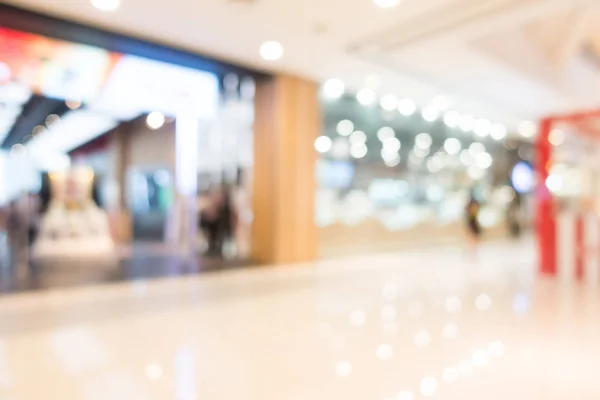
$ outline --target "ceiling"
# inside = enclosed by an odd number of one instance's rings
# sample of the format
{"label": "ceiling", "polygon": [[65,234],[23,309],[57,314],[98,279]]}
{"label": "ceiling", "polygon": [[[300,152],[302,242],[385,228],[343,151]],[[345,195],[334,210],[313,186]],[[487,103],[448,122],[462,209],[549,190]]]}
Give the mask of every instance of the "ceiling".
{"label": "ceiling", "polygon": [[[368,83],[378,82],[377,95],[391,94],[414,99],[423,107],[439,94],[448,95],[450,107],[457,111],[516,127],[523,120],[534,119],[546,114],[600,105],[600,63],[590,58],[590,50],[600,53],[600,11],[594,0],[405,0],[395,7],[382,10],[370,0],[220,0],[152,2],[145,0],[121,0],[121,6],[116,12],[103,12],[94,8],[88,0],[55,1],[37,0],[7,0],[11,4],[120,33],[173,45],[267,71],[285,71],[321,81],[334,77],[342,79],[351,91],[359,90]],[[285,56],[277,62],[263,61],[259,55],[259,45],[266,40],[277,40],[285,46]]]}

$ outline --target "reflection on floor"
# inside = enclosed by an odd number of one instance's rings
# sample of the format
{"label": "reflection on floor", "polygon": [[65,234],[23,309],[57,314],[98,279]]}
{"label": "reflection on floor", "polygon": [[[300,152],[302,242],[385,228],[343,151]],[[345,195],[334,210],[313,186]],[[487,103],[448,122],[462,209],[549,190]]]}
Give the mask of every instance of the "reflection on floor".
{"label": "reflection on floor", "polygon": [[118,258],[109,262],[99,262],[82,264],[78,260],[64,260],[52,263],[28,262],[26,255],[21,258],[22,262],[11,262],[8,252],[0,243],[0,254],[7,255],[0,258],[0,293],[11,293],[32,290],[73,287],[83,285],[155,278],[191,275],[202,273],[226,270],[248,265],[240,261],[227,261],[217,258],[183,258],[174,251],[167,249],[163,246],[154,244],[138,244],[122,249]]}
{"label": "reflection on floor", "polygon": [[466,263],[460,251],[449,249],[345,259],[291,267],[244,269],[217,274],[5,296],[0,299],[0,398],[10,400],[35,400],[46,398],[94,400],[106,399],[151,400],[167,399],[330,400],[408,400],[412,399],[485,400],[597,400],[600,387],[596,363],[600,356],[600,295],[594,286],[566,285],[534,278],[533,244],[495,244],[483,248],[478,265]]}

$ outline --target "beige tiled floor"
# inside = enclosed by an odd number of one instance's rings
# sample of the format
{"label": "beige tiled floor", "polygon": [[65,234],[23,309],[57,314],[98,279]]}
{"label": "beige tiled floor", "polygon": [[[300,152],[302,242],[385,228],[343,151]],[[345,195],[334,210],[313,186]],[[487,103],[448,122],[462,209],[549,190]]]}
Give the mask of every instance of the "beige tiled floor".
{"label": "beige tiled floor", "polygon": [[0,400],[78,399],[105,400],[169,399],[330,400],[404,400],[426,398],[460,400],[565,400],[600,399],[600,317],[599,294],[593,285],[581,286],[534,279],[532,245],[496,244],[484,248],[477,266],[464,260],[460,252],[450,249],[354,258],[300,266],[246,270],[206,276],[0,297]]}

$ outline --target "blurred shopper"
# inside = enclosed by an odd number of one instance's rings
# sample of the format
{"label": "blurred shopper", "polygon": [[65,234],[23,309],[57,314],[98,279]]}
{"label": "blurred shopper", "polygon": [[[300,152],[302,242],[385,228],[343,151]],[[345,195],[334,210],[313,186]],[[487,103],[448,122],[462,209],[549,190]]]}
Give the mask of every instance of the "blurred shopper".
{"label": "blurred shopper", "polygon": [[229,187],[223,187],[212,194],[205,203],[200,212],[200,229],[205,235],[208,246],[207,255],[221,257],[223,256],[225,247],[234,244],[237,214],[236,211],[232,191]]}
{"label": "blurred shopper", "polygon": [[35,241],[38,235],[41,217],[41,211],[42,205],[38,194],[34,193],[30,193],[28,196],[27,213],[27,224],[28,230],[27,235],[28,245],[31,247]]}
{"label": "blurred shopper", "polygon": [[474,190],[471,190],[468,203],[465,210],[468,233],[469,248],[473,258],[476,258],[478,246],[482,231],[479,221],[479,213],[481,208],[481,204],[479,202],[476,198]]}
{"label": "blurred shopper", "polygon": [[521,196],[517,193],[513,200],[509,203],[507,211],[507,224],[509,229],[510,235],[514,238],[518,238],[521,236],[522,228],[521,205]]}
{"label": "blurred shopper", "polygon": [[[233,188],[227,186],[222,189],[220,200],[219,215],[219,237],[220,255],[223,255],[226,246],[228,250],[235,245],[235,236],[237,221],[237,214],[234,201]],[[231,251],[227,251],[228,255],[235,253],[235,250]]]}
{"label": "blurred shopper", "polygon": [[218,199],[213,192],[200,200],[199,228],[206,238],[207,246],[206,254],[210,256],[219,254],[218,235],[219,205]]}
{"label": "blurred shopper", "polygon": [[8,213],[6,225],[11,266],[15,267],[21,264],[27,254],[27,223],[21,207],[19,201],[15,200],[10,203]]}

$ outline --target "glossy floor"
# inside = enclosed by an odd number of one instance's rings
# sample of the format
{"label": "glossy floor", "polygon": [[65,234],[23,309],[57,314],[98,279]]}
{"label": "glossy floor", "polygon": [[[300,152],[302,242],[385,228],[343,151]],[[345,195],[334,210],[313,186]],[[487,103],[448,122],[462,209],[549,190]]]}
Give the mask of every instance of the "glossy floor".
{"label": "glossy floor", "polygon": [[399,255],[389,254],[290,267],[238,270],[218,274],[4,296],[0,300],[0,398],[4,400],[73,399],[134,399],[365,400],[453,399],[595,400],[599,399],[600,321],[599,293],[595,288],[534,279],[532,243],[486,245],[477,263],[467,262],[459,250],[416,251]]}
{"label": "glossy floor", "polygon": [[198,257],[194,259],[181,257],[176,249],[168,248],[163,245],[151,243],[136,243],[118,249],[118,256],[113,259],[98,261],[82,269],[81,263],[72,259],[45,263],[41,262],[29,261],[27,247],[18,252],[19,257],[10,257],[11,251],[7,245],[7,241],[0,231],[0,294],[7,293],[64,288],[135,280],[160,278],[201,274],[221,271],[248,266],[248,262],[211,257]]}

